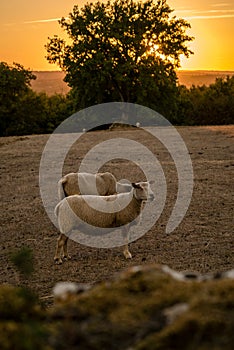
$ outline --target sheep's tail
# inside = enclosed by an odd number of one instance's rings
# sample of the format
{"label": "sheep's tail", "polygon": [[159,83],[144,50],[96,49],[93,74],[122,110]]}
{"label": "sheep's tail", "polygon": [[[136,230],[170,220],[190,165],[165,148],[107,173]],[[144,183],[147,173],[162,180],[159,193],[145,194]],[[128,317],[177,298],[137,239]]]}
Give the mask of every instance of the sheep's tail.
{"label": "sheep's tail", "polygon": [[59,202],[56,206],[54,210],[54,213],[57,218],[59,214],[59,207],[60,209],[61,202]]}
{"label": "sheep's tail", "polygon": [[60,202],[63,198],[65,198],[64,185],[65,182],[66,184],[67,179],[64,177],[62,178],[58,181],[58,197]]}

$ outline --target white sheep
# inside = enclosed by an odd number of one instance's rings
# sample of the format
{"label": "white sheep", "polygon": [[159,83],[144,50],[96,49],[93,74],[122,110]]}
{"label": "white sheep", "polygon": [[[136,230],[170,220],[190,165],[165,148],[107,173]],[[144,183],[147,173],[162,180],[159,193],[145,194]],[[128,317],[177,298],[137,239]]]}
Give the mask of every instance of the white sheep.
{"label": "white sheep", "polygon": [[[117,182],[113,174],[108,172],[103,173],[98,173],[94,174],[88,173],[70,173],[64,176],[59,180],[58,185],[58,193],[59,201],[66,197],[76,194],[99,195],[112,195],[110,194],[129,192],[131,191],[132,187],[130,183]],[[82,194],[81,192],[80,188],[82,190]]]}
{"label": "white sheep", "polygon": [[116,182],[116,191],[117,193],[121,193],[130,192],[132,190],[132,186],[131,184],[126,182],[127,183],[120,182]]}
{"label": "white sheep", "polygon": [[[149,182],[141,182],[137,183],[132,183],[132,189],[130,192],[117,194],[108,196],[84,195],[73,195],[65,198],[56,205],[55,214],[57,216],[60,233],[57,243],[56,252],[54,258],[55,263],[62,264],[62,259],[69,259],[70,257],[67,251],[67,243],[69,235],[74,228],[82,232],[87,232],[87,224],[92,227],[110,229],[110,231],[114,229],[121,228],[125,243],[123,254],[127,259],[132,257],[128,249],[129,237],[129,232],[130,226],[135,225],[139,222],[143,203],[147,200],[153,200],[154,196]],[[63,252],[63,256],[61,258],[61,252]],[[116,207],[120,208],[117,212]],[[99,208],[98,210],[93,208]]]}
{"label": "white sheep", "polygon": [[107,172],[102,173],[98,173],[94,174],[88,173],[70,173],[64,176],[59,180],[58,185],[58,193],[59,201],[66,197],[76,194],[98,195],[102,195],[104,196],[114,194],[116,193],[116,179],[113,174]]}

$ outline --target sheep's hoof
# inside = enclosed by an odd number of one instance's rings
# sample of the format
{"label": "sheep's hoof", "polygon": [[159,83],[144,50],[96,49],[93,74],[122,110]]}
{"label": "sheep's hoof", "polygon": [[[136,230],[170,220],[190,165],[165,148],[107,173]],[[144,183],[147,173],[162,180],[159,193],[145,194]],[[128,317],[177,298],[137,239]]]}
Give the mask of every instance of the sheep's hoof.
{"label": "sheep's hoof", "polygon": [[54,258],[54,260],[55,264],[59,265],[62,264],[62,259],[60,258]]}
{"label": "sheep's hoof", "polygon": [[125,258],[127,259],[131,259],[132,257],[131,253],[129,251],[125,251],[124,254]]}
{"label": "sheep's hoof", "polygon": [[64,255],[63,258],[64,261],[70,260],[71,258],[71,256],[69,255]]}

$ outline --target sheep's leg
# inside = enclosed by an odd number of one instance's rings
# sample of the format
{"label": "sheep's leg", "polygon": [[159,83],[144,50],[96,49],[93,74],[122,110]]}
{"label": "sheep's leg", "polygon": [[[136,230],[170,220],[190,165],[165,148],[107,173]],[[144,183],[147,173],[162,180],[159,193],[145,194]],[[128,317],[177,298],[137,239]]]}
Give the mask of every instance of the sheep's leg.
{"label": "sheep's leg", "polygon": [[63,258],[64,260],[71,259],[71,257],[68,253],[67,247],[68,237],[66,236],[63,247]]}
{"label": "sheep's leg", "polygon": [[131,253],[130,253],[128,245],[129,243],[129,229],[125,227],[124,226],[122,233],[125,239],[125,243],[126,243],[124,247],[123,253],[126,259],[131,259],[132,257]]}
{"label": "sheep's leg", "polygon": [[61,253],[61,252],[64,248],[65,241],[67,237],[63,234],[60,234],[57,240],[56,252],[55,253],[54,260],[56,264],[62,264]]}

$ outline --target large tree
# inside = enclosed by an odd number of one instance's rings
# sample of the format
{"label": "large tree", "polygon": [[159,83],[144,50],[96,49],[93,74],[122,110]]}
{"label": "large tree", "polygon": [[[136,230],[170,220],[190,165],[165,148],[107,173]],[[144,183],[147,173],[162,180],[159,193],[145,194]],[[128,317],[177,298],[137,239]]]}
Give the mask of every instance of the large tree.
{"label": "large tree", "polygon": [[147,105],[163,113],[169,110],[173,103],[176,90],[176,76],[175,69],[180,66],[180,54],[188,57],[191,52],[186,44],[194,38],[186,35],[186,31],[190,26],[185,20],[176,18],[165,0],[148,0],[144,1],[124,0],[115,0],[104,3],[100,2],[87,4],[80,8],[76,5],[67,18],[62,18],[60,24],[67,34],[69,38],[67,42],[57,36],[50,38],[46,46],[47,52],[47,58],[50,63],[56,63],[67,73],[65,78],[78,102],[77,107],[85,107],[93,104],[112,101],[132,102]]}

